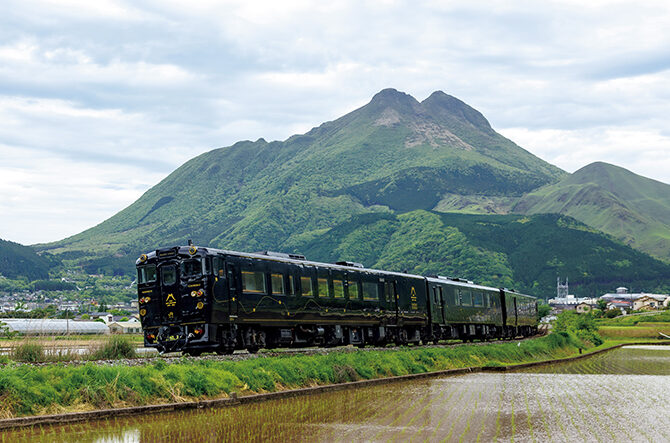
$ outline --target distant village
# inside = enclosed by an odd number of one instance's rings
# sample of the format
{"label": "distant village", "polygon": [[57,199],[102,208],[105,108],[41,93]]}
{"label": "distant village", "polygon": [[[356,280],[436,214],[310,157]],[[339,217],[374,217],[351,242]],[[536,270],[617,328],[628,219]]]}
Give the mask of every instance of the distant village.
{"label": "distant village", "polygon": [[[124,291],[123,301],[104,304],[94,297],[84,295],[79,287],[74,291],[54,291],[32,290],[0,293],[0,331],[6,335],[19,334],[36,335],[101,334],[116,333],[133,334],[141,332],[137,299],[127,299],[134,291],[124,283],[115,287],[107,285],[103,288],[107,291]],[[101,279],[102,276],[91,275],[86,278]],[[74,301],[73,293],[80,298]]]}
{"label": "distant village", "polygon": [[559,278],[557,281],[557,297],[548,300],[548,304],[551,306],[553,315],[566,310],[573,310],[579,313],[585,313],[597,308],[606,311],[619,310],[621,315],[625,315],[633,311],[656,310],[667,308],[670,303],[670,294],[639,293],[629,292],[629,289],[625,287],[617,287],[614,293],[607,293],[595,298],[579,298],[569,294],[568,279],[562,284]]}

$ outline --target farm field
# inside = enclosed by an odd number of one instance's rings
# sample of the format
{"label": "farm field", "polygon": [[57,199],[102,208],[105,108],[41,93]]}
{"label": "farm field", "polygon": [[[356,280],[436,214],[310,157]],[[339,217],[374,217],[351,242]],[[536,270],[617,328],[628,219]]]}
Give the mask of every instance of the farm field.
{"label": "farm field", "polygon": [[481,373],[392,384],[302,397],[288,398],[227,408],[149,415],[62,426],[27,429],[4,434],[3,441],[154,441],[158,440],[193,441],[530,441],[669,441],[670,435],[667,418],[670,412],[670,347],[635,345],[576,361],[536,367],[505,373]]}

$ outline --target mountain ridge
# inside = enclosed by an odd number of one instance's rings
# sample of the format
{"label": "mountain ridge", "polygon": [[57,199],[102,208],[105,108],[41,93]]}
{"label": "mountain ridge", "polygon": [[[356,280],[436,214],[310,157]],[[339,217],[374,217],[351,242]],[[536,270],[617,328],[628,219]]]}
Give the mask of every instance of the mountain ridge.
{"label": "mountain ridge", "polygon": [[[512,193],[518,195],[563,177],[565,172],[539,159],[493,131],[484,117],[468,105],[442,92],[435,92],[421,103],[409,95],[393,89],[385,89],[376,94],[369,103],[337,119],[281,141],[243,141],[199,155],[185,163],[127,208],[95,227],[69,238],[39,247],[57,252],[69,250],[102,251],[124,254],[142,244],[182,239],[188,234],[200,241],[230,243],[236,246],[279,248],[296,231],[324,229],[358,213],[394,210],[431,209],[445,191],[459,192],[471,189],[475,192]],[[290,205],[301,205],[307,216],[285,210]],[[416,189],[406,196],[402,189]],[[422,193],[431,198],[416,199]]]}
{"label": "mountain ridge", "polygon": [[512,210],[523,214],[557,213],[571,216],[578,220],[615,237],[627,244],[665,261],[670,261],[670,185],[638,175],[623,168],[603,162],[595,162],[581,168],[557,183],[547,185],[527,194],[516,203]]}

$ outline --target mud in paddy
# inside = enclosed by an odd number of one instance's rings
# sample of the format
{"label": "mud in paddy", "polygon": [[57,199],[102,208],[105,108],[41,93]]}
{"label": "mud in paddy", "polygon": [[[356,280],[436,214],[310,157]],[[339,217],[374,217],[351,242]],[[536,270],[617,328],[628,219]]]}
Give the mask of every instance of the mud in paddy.
{"label": "mud in paddy", "polygon": [[227,408],[159,414],[5,432],[1,437],[5,441],[139,442],[146,441],[343,441],[527,441],[531,442],[560,441],[670,441],[670,346],[630,346],[574,362],[530,368],[523,371],[502,373],[481,373],[408,382],[250,404]]}

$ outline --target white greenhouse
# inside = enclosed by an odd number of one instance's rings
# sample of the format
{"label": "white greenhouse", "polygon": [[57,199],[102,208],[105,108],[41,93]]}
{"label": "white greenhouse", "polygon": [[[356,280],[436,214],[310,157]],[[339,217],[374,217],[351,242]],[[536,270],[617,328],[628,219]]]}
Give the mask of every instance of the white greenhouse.
{"label": "white greenhouse", "polygon": [[94,334],[109,334],[109,327],[103,323],[95,321],[79,321],[64,319],[20,319],[8,318],[6,319],[0,319],[1,322],[8,327],[9,331],[25,335],[41,335]]}

